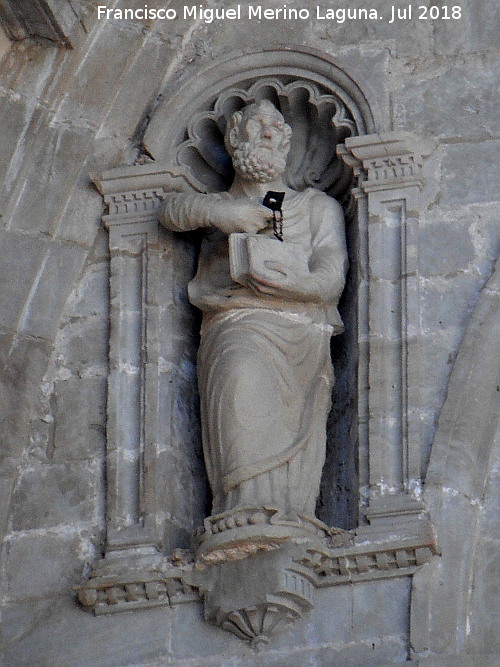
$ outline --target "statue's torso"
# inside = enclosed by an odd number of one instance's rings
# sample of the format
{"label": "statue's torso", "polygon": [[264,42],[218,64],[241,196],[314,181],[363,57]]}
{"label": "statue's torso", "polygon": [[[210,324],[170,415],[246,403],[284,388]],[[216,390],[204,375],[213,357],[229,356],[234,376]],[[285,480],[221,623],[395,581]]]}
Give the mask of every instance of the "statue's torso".
{"label": "statue's torso", "polygon": [[[204,312],[213,314],[235,308],[260,308],[271,309],[303,315],[312,321],[321,324],[327,324],[329,319],[324,306],[314,303],[295,302],[256,294],[251,289],[232,281],[230,273],[228,236],[216,230],[210,230],[202,243],[197,274],[189,285],[189,296],[191,303],[199,308]],[[308,258],[311,254],[312,248],[310,219],[311,211],[310,199],[315,196],[326,196],[313,189],[309,189],[285,199],[283,207],[284,219],[284,243],[300,244]],[[271,225],[269,229],[260,233],[273,238],[273,231]]]}

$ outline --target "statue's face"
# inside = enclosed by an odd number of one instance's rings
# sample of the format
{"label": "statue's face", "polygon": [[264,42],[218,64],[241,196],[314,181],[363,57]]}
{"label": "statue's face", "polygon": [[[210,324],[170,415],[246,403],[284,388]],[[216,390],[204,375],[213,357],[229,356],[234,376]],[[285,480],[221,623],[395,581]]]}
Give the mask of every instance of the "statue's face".
{"label": "statue's face", "polygon": [[231,128],[226,138],[226,146],[230,152],[235,170],[242,178],[264,183],[273,181],[285,171],[291,131],[278,111],[267,101],[258,105],[252,105],[234,116]]}
{"label": "statue's face", "polygon": [[285,137],[284,123],[277,114],[259,112],[249,117],[246,122],[242,122],[243,126],[240,131],[240,136],[243,141],[247,141],[255,152],[261,151],[274,153],[283,152],[283,144]]}

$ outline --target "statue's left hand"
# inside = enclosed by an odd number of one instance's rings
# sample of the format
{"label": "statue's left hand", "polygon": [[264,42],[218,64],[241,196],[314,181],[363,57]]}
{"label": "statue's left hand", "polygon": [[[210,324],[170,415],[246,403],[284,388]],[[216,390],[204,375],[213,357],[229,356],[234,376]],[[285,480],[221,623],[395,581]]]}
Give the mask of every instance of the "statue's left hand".
{"label": "statue's left hand", "polygon": [[283,262],[272,260],[266,260],[265,265],[267,271],[263,272],[253,271],[247,281],[248,286],[258,295],[263,295],[275,298],[279,298],[287,300],[294,300],[302,302],[312,301],[312,302],[321,300],[320,288],[313,274],[295,266],[287,265]]}

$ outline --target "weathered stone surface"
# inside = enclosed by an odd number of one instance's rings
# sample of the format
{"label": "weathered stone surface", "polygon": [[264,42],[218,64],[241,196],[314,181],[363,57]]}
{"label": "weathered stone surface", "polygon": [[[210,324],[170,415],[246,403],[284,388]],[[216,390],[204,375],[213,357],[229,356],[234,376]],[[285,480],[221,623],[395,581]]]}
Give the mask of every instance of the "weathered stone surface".
{"label": "weathered stone surface", "polygon": [[103,456],[105,441],[105,426],[106,382],[104,378],[66,379],[55,383],[54,392],[55,411],[54,416],[54,439],[52,445],[52,455],[55,461],[61,462],[70,460],[91,459]]}
{"label": "weathered stone surface", "polygon": [[[211,656],[223,655],[228,650],[235,653],[246,651],[240,640],[228,633],[224,633],[210,624],[203,622],[203,605],[199,604],[181,605],[171,610],[172,634],[172,655],[178,660],[200,658],[205,659]],[[198,632],[192,634],[191,628],[197,626]]]}
{"label": "weathered stone surface", "polygon": [[436,276],[428,278],[422,281],[421,291],[422,307],[422,329],[426,334],[433,333],[448,329],[454,329],[458,332],[463,331],[478,300],[481,284],[475,273],[461,272],[459,274],[447,277]]}
{"label": "weathered stone surface", "polygon": [[168,656],[168,640],[170,624],[170,610],[160,609],[116,616],[96,617],[83,611],[67,596],[56,599],[22,603],[10,603],[2,613],[4,660],[8,664],[26,667],[34,664],[51,664],[58,667],[71,665],[75,667],[87,667],[89,662],[107,667],[121,667],[125,665],[146,665],[159,658]]}
{"label": "weathered stone surface", "polygon": [[419,237],[419,264],[421,275],[426,276],[439,275],[446,276],[453,275],[468,268],[470,263],[475,259],[475,249],[469,228],[471,219],[463,218],[452,223],[434,222],[421,227]]}
{"label": "weathered stone surface", "polygon": [[[104,22],[99,25],[100,38],[94,49],[89,50],[83,54],[75,73],[76,84],[72,89],[70,94],[66,94],[61,101],[56,118],[59,122],[63,122],[67,119],[72,121],[76,119],[83,126],[97,129],[102,121],[103,113],[108,107],[109,101],[110,87],[115,88],[114,84],[122,78],[130,66],[129,58],[116,58],[118,52],[134,52],[138,50],[145,37],[139,31],[121,30],[110,22]],[[97,90],[91,83],[98,79],[102,82]]]}
{"label": "weathered stone surface", "polygon": [[[53,243],[43,260],[41,268],[25,305],[25,312],[22,324],[22,330],[26,333],[37,337],[51,339],[57,330],[64,306],[75,281],[79,277],[85,258],[85,251],[78,247]],[[50,289],[46,288],[50,285]]]}
{"label": "weathered stone surface", "polygon": [[470,617],[470,635],[467,642],[467,651],[471,653],[481,653],[486,645],[492,653],[500,654],[500,639],[498,633],[498,620],[500,612],[500,567],[498,561],[498,554],[500,546],[500,539],[485,536],[478,544],[475,559],[475,568]]}
{"label": "weathered stone surface", "polygon": [[82,538],[75,527],[66,525],[52,532],[45,532],[41,535],[31,531],[19,534],[14,533],[9,540],[4,543],[3,552],[5,591],[6,598],[10,601],[20,601],[28,599],[42,599],[59,595],[64,595],[80,580],[85,565],[91,557],[87,540]]}
{"label": "weathered stone surface", "polygon": [[[353,593],[352,640],[357,641],[392,635],[404,636],[408,626],[408,614],[411,580],[407,578],[392,581],[374,582],[353,586]],[[377,614],[372,613],[374,609],[378,610]]]}
{"label": "weathered stone surface", "polygon": [[4,338],[8,352],[5,358],[5,364],[2,370],[3,416],[3,445],[2,455],[20,457],[28,441],[31,430],[30,422],[35,416],[38,408],[39,390],[39,385],[48,366],[51,352],[51,345],[42,339],[21,336],[13,338]]}
{"label": "weathered stone surface", "polygon": [[483,52],[494,52],[498,47],[498,43],[495,37],[495,26],[498,22],[499,16],[499,7],[495,0],[478,0],[477,2],[461,4],[462,20],[455,22],[449,21],[440,23],[436,21],[433,26],[434,38],[434,45],[433,49],[437,54],[454,55]]}
{"label": "weathered stone surface", "polygon": [[106,355],[108,344],[109,322],[100,316],[89,318],[73,319],[61,329],[58,341],[58,350],[62,355],[58,362],[59,367],[68,369],[70,373],[84,375],[103,375],[107,365]]}
{"label": "weathered stone surface", "polygon": [[21,317],[24,303],[27,298],[40,270],[41,263],[48,247],[47,240],[18,234],[2,230],[0,234],[0,241],[4,254],[4,259],[2,263],[0,279],[3,285],[0,296],[0,316],[2,325],[15,330]]}
{"label": "weathered stone surface", "polygon": [[[441,185],[443,194],[440,204],[444,209],[466,204],[480,204],[490,201],[496,201],[498,197],[498,191],[496,184],[500,180],[498,163],[496,159],[498,152],[498,142],[490,140],[474,143],[464,143],[456,145],[448,145],[445,149],[442,167],[444,172]],[[487,175],[485,179],[485,170]]]}
{"label": "weathered stone surface", "polygon": [[99,487],[100,469],[95,464],[87,465],[82,464],[64,465],[60,464],[52,465],[43,464],[39,466],[29,468],[22,472],[13,495],[12,516],[12,530],[19,531],[51,527],[60,524],[76,524],[91,521],[94,517],[94,498]]}
{"label": "weathered stone surface", "polygon": [[[424,135],[447,137],[457,137],[485,139],[498,135],[499,123],[494,92],[498,78],[496,57],[492,55],[455,63],[444,62],[415,72],[409,75],[414,79],[414,85],[399,85],[397,93],[397,104],[401,106],[398,113],[404,113],[405,126]],[[399,76],[399,82],[408,81],[408,73]],[[436,89],[441,91],[439,97],[434,96]],[[476,152],[472,147],[470,153]],[[479,146],[476,150],[482,151]]]}
{"label": "weathered stone surface", "polygon": [[35,169],[38,174],[38,180],[30,184],[29,188],[23,187],[18,193],[18,199],[11,221],[12,228],[29,231],[35,230],[41,233],[53,232],[66,204],[73,185],[73,181],[81,168],[81,155],[88,151],[92,135],[88,131],[68,129],[63,126],[56,126],[39,135],[31,148],[29,156],[25,153],[23,168],[25,172]]}

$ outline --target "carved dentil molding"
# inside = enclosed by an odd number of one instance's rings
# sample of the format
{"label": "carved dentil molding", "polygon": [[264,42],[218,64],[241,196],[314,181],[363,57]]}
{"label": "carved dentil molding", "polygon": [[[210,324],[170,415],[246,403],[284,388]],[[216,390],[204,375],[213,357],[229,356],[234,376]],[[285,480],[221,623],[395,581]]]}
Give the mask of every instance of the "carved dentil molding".
{"label": "carved dentil molding", "polygon": [[343,145],[337,146],[337,153],[345,163],[351,166],[360,183],[360,190],[365,193],[397,187],[408,187],[415,186],[421,189],[424,184],[422,170],[425,157],[429,156],[435,146],[434,142],[428,139],[424,140],[408,132],[398,131],[347,138]]}
{"label": "carved dentil molding", "polygon": [[[255,624],[260,622],[260,627],[271,621],[264,618],[267,612],[275,620],[274,630],[278,631],[278,622],[290,621],[313,607],[313,592],[315,588],[324,588],[351,583],[371,581],[412,575],[438,552],[432,528],[428,520],[419,520],[412,524],[413,530],[396,538],[387,531],[374,530],[368,527],[323,538],[313,546],[309,546],[303,556],[292,563],[283,574],[282,589],[294,596],[295,604],[299,598],[299,610],[283,612],[284,606],[271,610],[260,609],[251,619],[239,612],[232,618],[219,619],[226,629],[238,634],[230,625],[235,625],[241,633],[241,638],[251,640],[255,634]],[[87,610],[99,615],[159,606],[172,606],[201,600],[200,588],[193,584],[194,557],[188,551],[176,550],[169,559],[164,558],[162,567],[126,573],[116,576],[109,574],[102,576],[95,570],[89,581],[75,588],[80,604]],[[279,615],[282,611],[286,619],[280,619]],[[242,630],[241,623],[248,628]]]}

